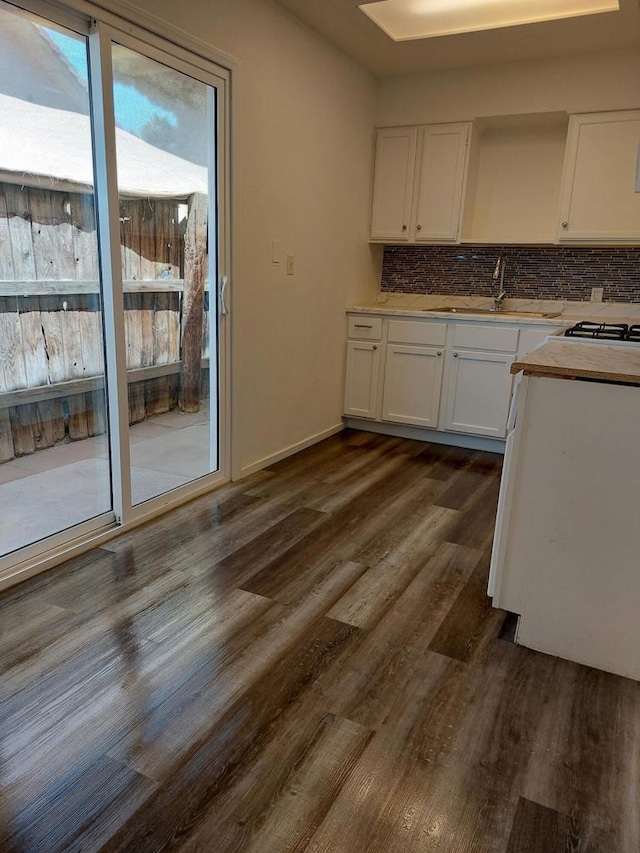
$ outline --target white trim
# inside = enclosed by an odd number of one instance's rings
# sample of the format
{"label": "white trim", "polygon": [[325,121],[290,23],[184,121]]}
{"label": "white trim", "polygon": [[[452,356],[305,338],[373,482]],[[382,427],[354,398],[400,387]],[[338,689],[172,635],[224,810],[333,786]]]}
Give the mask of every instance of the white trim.
{"label": "white trim", "polygon": [[421,441],[460,447],[465,449],[482,450],[504,454],[505,450],[505,440],[488,437],[402,425],[398,424],[384,423],[355,418],[347,417],[344,425],[349,428]]}
{"label": "white trim", "polygon": [[[80,16],[97,20],[123,32],[152,44],[156,42],[155,35],[163,40],[164,49],[178,57],[193,62],[194,54],[209,63],[215,63],[225,69],[232,70],[239,65],[239,60],[233,55],[194,36],[185,29],[164,18],[125,0],[109,0],[108,6],[83,0],[50,0],[52,7],[60,9],[64,15],[73,12]],[[44,0],[10,0],[13,4],[28,8],[32,4],[41,4]]]}
{"label": "white trim", "polygon": [[90,17],[80,14],[57,2],[48,2],[48,0],[3,0],[2,5],[9,5],[56,23],[82,35],[88,36],[90,28]]}
{"label": "white trim", "polygon": [[16,555],[20,556],[20,564],[34,563],[46,556],[51,552],[64,547],[69,540],[69,534],[72,530],[74,538],[85,537],[92,535],[97,531],[115,525],[115,516],[112,510],[108,510],[93,517],[69,526],[38,539],[22,547],[7,552],[0,557],[0,578],[14,569],[16,564]]}
{"label": "white trim", "polygon": [[156,501],[145,512],[137,514],[135,518],[122,525],[112,524],[99,530],[86,533],[64,543],[42,555],[40,560],[25,560],[0,573],[0,592],[7,589],[60,564],[101,546],[111,540],[186,503],[214,491],[229,482],[220,474],[215,480],[207,478],[207,482],[186,494],[175,492],[169,493],[172,497],[161,504]]}
{"label": "white trim", "polygon": [[241,479],[246,477],[299,452],[325,439],[342,431],[346,427],[342,422],[326,429],[303,440],[289,446],[275,453],[269,455],[260,459],[255,462],[241,468],[239,477],[235,479]]}
{"label": "white trim", "polygon": [[93,27],[89,37],[89,59],[91,82],[90,89],[96,194],[105,342],[106,374],[113,506],[117,521],[127,523],[131,504],[130,450],[128,411],[128,387],[126,371],[126,342],[120,237],[119,202],[111,49],[111,32],[105,27]]}

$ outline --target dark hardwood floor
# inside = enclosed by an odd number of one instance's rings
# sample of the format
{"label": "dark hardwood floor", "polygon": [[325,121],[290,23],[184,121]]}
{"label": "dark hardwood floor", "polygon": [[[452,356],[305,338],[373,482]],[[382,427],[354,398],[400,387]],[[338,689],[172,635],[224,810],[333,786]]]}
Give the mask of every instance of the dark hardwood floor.
{"label": "dark hardwood floor", "polygon": [[0,849],[5,853],[74,851],[312,853],[636,853],[640,850],[640,695],[639,684],[514,646],[505,613],[492,609],[485,594],[501,460],[494,455],[348,431],[237,484],[233,484],[0,596]]}

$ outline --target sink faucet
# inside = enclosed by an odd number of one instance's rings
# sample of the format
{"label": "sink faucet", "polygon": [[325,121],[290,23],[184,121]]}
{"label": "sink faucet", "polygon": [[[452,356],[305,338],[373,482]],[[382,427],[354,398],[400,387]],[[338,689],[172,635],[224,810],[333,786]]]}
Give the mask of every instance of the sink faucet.
{"label": "sink faucet", "polygon": [[499,254],[493,274],[492,278],[494,282],[499,281],[499,286],[497,294],[494,297],[494,306],[492,310],[496,312],[502,310],[503,302],[507,295],[504,286],[504,279],[506,263],[506,256],[503,250]]}

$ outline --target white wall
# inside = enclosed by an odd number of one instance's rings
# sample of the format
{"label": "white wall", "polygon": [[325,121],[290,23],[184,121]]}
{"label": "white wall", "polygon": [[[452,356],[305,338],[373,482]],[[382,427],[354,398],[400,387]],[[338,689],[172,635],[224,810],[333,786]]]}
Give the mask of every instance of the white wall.
{"label": "white wall", "polygon": [[640,51],[626,50],[613,52],[458,69],[448,69],[410,76],[389,78],[380,82],[376,122],[380,126],[386,126],[467,120],[477,117],[560,111],[577,112],[636,108],[640,106]]}
{"label": "white wall", "polygon": [[[376,84],[370,75],[270,0],[188,0],[136,0],[136,5],[239,59],[232,83],[234,100],[233,165],[235,212],[234,339],[235,398],[235,472],[341,423],[346,320],[345,305],[375,296],[379,279],[379,257],[368,245],[368,215]],[[283,254],[295,255],[295,275],[285,276],[284,263],[275,271],[271,264],[271,240],[280,240]]]}

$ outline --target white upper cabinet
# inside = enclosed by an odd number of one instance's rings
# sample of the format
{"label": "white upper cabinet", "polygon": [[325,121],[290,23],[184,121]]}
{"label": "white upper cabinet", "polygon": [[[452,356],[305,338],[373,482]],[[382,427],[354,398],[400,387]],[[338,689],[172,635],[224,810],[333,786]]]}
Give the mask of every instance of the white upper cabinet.
{"label": "white upper cabinet", "polygon": [[373,186],[371,228],[371,239],[385,241],[408,241],[418,133],[418,128],[391,128],[377,131]]}
{"label": "white upper cabinet", "polygon": [[400,128],[380,129],[377,134],[372,200],[371,239],[375,241],[402,242],[458,242],[464,186],[467,168],[470,123],[446,125],[433,125],[417,128]]}
{"label": "white upper cabinet", "polygon": [[561,197],[558,239],[562,242],[570,241],[596,243],[640,243],[640,194],[634,192],[640,136],[640,110],[631,111],[574,115],[570,120]]}
{"label": "white upper cabinet", "polygon": [[415,200],[411,239],[415,242],[458,242],[459,236],[463,191],[466,168],[466,156],[470,126],[465,124],[427,126],[421,129],[416,181]]}

